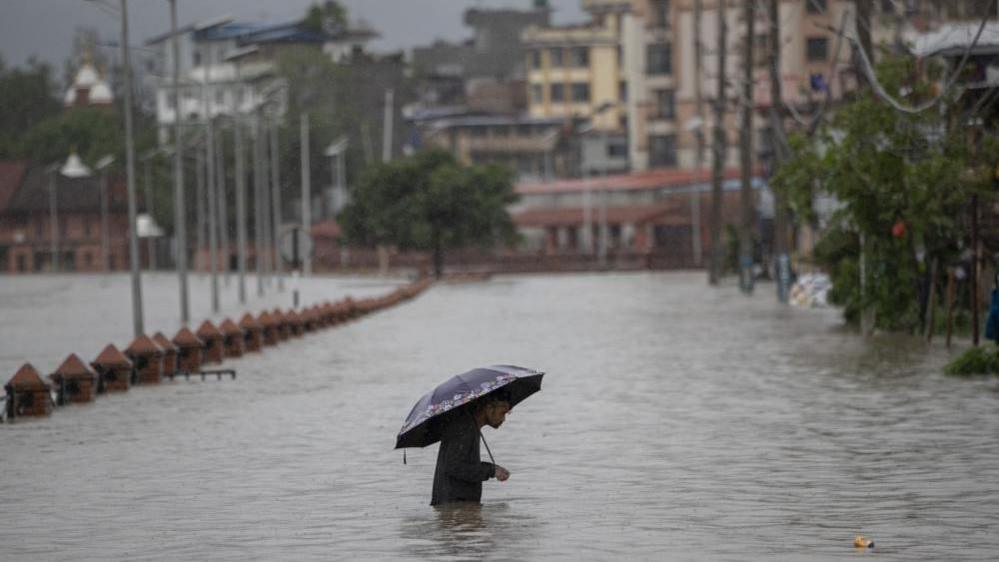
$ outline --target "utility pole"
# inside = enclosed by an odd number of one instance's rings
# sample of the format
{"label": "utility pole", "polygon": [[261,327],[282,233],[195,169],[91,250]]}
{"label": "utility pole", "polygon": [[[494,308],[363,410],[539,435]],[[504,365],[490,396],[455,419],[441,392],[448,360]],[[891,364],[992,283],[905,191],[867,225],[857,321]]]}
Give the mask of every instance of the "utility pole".
{"label": "utility pole", "polygon": [[[703,101],[703,70],[702,66],[703,56],[703,45],[701,41],[702,25],[702,5],[701,0],[694,0],[693,8],[694,28],[694,80],[696,111],[696,115],[701,121],[696,130],[697,154],[697,170],[699,178],[703,168],[705,138],[704,129],[705,119]],[[691,213],[692,247],[694,263],[699,268],[703,262],[703,252],[701,218],[701,194],[699,189],[691,194]],[[698,184],[702,181],[698,178]]]}
{"label": "utility pole", "polygon": [[272,191],[273,224],[272,235],[274,251],[274,273],[277,279],[278,291],[284,292],[283,265],[279,250],[280,237],[283,220],[281,201],[279,157],[279,151],[278,124],[276,118],[272,122],[270,130],[271,175]]}
{"label": "utility pole", "polygon": [[229,287],[230,273],[230,254],[231,250],[228,227],[227,188],[225,166],[224,137],[221,130],[216,137],[216,166],[217,178],[216,183],[217,191],[220,243],[221,249],[220,264],[223,274],[225,286]]}
{"label": "utility pole", "polygon": [[169,0],[170,4],[173,69],[172,82],[172,89],[174,112],[174,211],[176,255],[180,298],[180,323],[185,326],[189,323],[189,308],[187,266],[187,244],[183,162],[182,99],[179,86],[180,62],[179,36],[178,38],[176,0]]}
{"label": "utility pole", "polygon": [[57,176],[60,172],[57,164],[53,164],[49,171],[49,211],[50,235],[51,271],[54,273],[60,270],[59,257],[60,251],[59,230],[57,206]]}
{"label": "utility pole", "polygon": [[[781,72],[780,40],[781,33],[779,7],[781,0],[769,0],[769,21],[771,26],[769,36],[769,67],[771,99],[770,104],[771,136],[772,142],[771,169],[776,170],[784,160],[784,130]],[[789,246],[787,238],[787,204],[783,192],[775,192],[774,248],[776,256],[777,296],[780,303],[787,304],[789,298],[790,282],[790,267]]]}
{"label": "utility pole", "polygon": [[246,304],[247,239],[246,194],[246,184],[245,153],[241,112],[241,102],[243,91],[243,86],[238,78],[239,68],[237,61],[236,66],[237,79],[236,83],[240,93],[237,98],[233,127],[234,131],[235,186],[236,192],[236,218],[238,277],[238,296],[240,304]]}
{"label": "utility pole", "polygon": [[209,85],[210,76],[209,72],[212,64],[210,49],[204,47],[202,51],[203,79],[202,95],[205,124],[205,149],[207,202],[208,222],[209,267],[211,278],[211,303],[213,313],[218,313],[220,309],[218,270],[218,256],[217,209],[215,157],[214,150],[215,146],[214,129],[211,105],[213,101],[214,89]]}
{"label": "utility pole", "polygon": [[107,169],[111,162],[108,160],[101,171],[100,198],[101,243],[104,273],[110,272],[110,241],[109,234],[108,183],[108,171]]}
{"label": "utility pole", "polygon": [[726,99],[726,51],[727,45],[726,0],[719,0],[717,9],[718,13],[718,43],[717,94],[714,110],[713,184],[712,191],[711,226],[712,250],[709,283],[715,285],[719,284],[725,249],[722,238],[723,173],[724,169],[726,144],[724,122]]}
{"label": "utility pole", "polygon": [[272,261],[271,226],[272,222],[271,213],[270,165],[269,154],[269,124],[262,107],[260,111],[261,157],[261,168],[260,201],[262,212],[262,238],[264,284],[266,288],[271,288]]}
{"label": "utility pole", "polygon": [[[302,112],[300,126],[300,151],[302,193],[301,197],[302,211],[302,228],[307,239],[311,234],[311,188],[310,165],[310,129],[309,113]],[[303,263],[303,275],[307,277],[312,275],[312,259],[311,252],[305,251]]]}
{"label": "utility pole", "polygon": [[130,261],[134,336],[138,337],[144,334],[141,283],[139,265],[138,237],[136,230],[136,200],[134,158],[134,148],[132,114],[132,80],[130,64],[127,4],[127,0],[121,0],[121,39],[122,59],[124,70],[124,101],[126,148],[126,166],[127,200],[129,220],[129,257]]}
{"label": "utility pole", "polygon": [[262,166],[265,157],[260,113],[259,108],[254,111],[253,120],[253,158],[255,229],[255,261],[257,296],[261,298],[264,294],[264,259],[265,250],[264,246],[263,185],[264,180]]}
{"label": "utility pole", "polygon": [[[154,206],[153,203],[151,172],[151,159],[154,154],[147,154],[144,158],[144,193],[145,205],[148,216],[152,219]],[[155,237],[149,237],[147,241],[147,252],[149,256],[149,270],[153,272],[156,268],[155,245]]]}
{"label": "utility pole", "polygon": [[382,162],[389,162],[392,157],[393,129],[394,107],[394,89],[388,88],[385,93],[383,128],[383,148]]}
{"label": "utility pole", "polygon": [[739,244],[740,287],[745,294],[751,294],[753,290],[753,238],[752,234],[755,215],[753,206],[752,185],[753,147],[752,139],[753,131],[754,56],[756,0],[748,0],[745,5],[746,32],[743,65],[744,69],[743,86],[742,125],[740,133],[741,178],[741,215],[742,221]]}
{"label": "utility pole", "polygon": [[[204,267],[203,253],[206,247],[206,236],[205,227],[206,223],[205,202],[205,171],[204,152],[201,147],[195,145],[195,209],[196,231],[196,243],[195,266],[196,271],[203,271]],[[202,142],[207,141],[203,137]]]}

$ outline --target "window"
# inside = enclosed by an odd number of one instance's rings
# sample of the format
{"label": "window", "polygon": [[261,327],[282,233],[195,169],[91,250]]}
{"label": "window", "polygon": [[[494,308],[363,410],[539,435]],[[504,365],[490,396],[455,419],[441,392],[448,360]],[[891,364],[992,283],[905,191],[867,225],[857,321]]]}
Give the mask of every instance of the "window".
{"label": "window", "polygon": [[893,0],[881,0],[880,5],[882,14],[895,14],[895,4]]}
{"label": "window", "polygon": [[628,153],[627,147],[627,143],[610,142],[607,146],[607,157],[615,159],[626,158]]}
{"label": "window", "polygon": [[590,101],[590,85],[587,83],[575,83],[571,85],[571,91],[572,101],[586,103]]}
{"label": "window", "polygon": [[652,0],[652,18],[654,27],[660,29],[668,29],[670,26],[669,14],[670,8],[670,0]]}
{"label": "window", "polygon": [[651,165],[660,167],[667,166],[675,166],[677,162],[676,157],[676,140],[675,135],[653,135],[649,137],[649,156]]}
{"label": "window", "polygon": [[217,89],[215,93],[215,105],[224,105],[225,101],[225,91],[221,89]]}
{"label": "window", "polygon": [[670,89],[661,89],[654,92],[655,99],[656,117],[670,119],[675,118],[675,100],[674,91]]}
{"label": "window", "polygon": [[564,65],[563,54],[563,49],[557,47],[551,49],[550,54],[550,67],[561,67]]}
{"label": "window", "polygon": [[826,61],[828,57],[828,38],[813,38],[807,38],[806,49],[806,56],[808,61],[811,62]]}
{"label": "window", "polygon": [[198,67],[196,66],[200,66],[201,62],[201,55],[200,50],[196,49],[193,50],[192,56],[193,66]]}
{"label": "window", "polygon": [[550,97],[552,102],[565,102],[565,93],[563,84],[552,84],[551,86]]}
{"label": "window", "polygon": [[628,98],[628,85],[627,81],[619,81],[619,100],[623,102],[627,102]]}
{"label": "window", "polygon": [[827,4],[826,0],[806,0],[807,13],[812,14],[821,14],[826,12],[827,8]]}
{"label": "window", "polygon": [[529,62],[530,68],[535,69],[541,69],[541,54],[539,50],[532,50],[529,55]]}
{"label": "window", "polygon": [[671,74],[672,70],[671,61],[671,44],[667,42],[665,43],[655,43],[647,46],[647,74],[652,75],[666,75]]}
{"label": "window", "polygon": [[573,47],[570,52],[570,58],[571,66],[576,67],[589,67],[589,47]]}
{"label": "window", "polygon": [[531,101],[535,104],[539,104],[543,102],[543,90],[541,84],[531,84]]}

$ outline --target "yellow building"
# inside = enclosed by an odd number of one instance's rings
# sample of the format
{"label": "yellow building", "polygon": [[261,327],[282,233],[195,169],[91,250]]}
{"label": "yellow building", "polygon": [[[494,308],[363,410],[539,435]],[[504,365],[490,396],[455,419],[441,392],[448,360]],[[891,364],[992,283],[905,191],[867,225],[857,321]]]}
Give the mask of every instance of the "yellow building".
{"label": "yellow building", "polygon": [[631,0],[583,0],[583,8],[592,16],[592,21],[584,25],[552,27],[532,27],[527,29],[522,37],[526,55],[529,113],[534,118],[567,117],[593,118],[593,128],[602,131],[622,131],[626,129],[626,114],[627,82],[622,66],[621,32],[622,16],[631,9]]}

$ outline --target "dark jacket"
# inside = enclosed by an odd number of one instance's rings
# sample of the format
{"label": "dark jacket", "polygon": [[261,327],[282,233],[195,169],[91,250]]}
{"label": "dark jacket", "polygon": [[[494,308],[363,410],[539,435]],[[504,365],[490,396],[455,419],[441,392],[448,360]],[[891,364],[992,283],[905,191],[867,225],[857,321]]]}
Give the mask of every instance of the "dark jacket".
{"label": "dark jacket", "polygon": [[461,501],[481,502],[482,482],[494,477],[495,467],[492,463],[480,462],[479,429],[472,420],[457,419],[446,427],[442,436],[434,478],[431,506],[450,502]]}

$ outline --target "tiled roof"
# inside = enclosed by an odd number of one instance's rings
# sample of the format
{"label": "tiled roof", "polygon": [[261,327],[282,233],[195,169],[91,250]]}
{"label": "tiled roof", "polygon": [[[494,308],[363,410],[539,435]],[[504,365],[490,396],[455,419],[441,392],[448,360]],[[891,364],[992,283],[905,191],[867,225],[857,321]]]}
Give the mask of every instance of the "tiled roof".
{"label": "tiled roof", "polygon": [[237,324],[227,317],[219,326],[220,330],[225,334],[230,335],[242,335],[243,331]]}
{"label": "tiled roof", "polygon": [[199,327],[197,331],[197,336],[203,340],[213,338],[221,338],[225,336],[211,321],[205,320]]}
{"label": "tiled roof", "polygon": [[41,377],[30,363],[25,363],[6,384],[19,391],[32,390],[47,390],[49,386]]}
{"label": "tiled roof", "polygon": [[178,349],[173,342],[168,339],[162,332],[156,332],[152,339],[164,350],[168,352],[171,351],[178,351]]}
{"label": "tiled roof", "polygon": [[249,313],[246,313],[241,319],[239,323],[240,326],[245,329],[252,329],[259,330],[261,326],[260,322]]}
{"label": "tiled roof", "polygon": [[9,202],[22,184],[25,175],[29,167],[27,162],[23,161],[0,161],[0,212],[4,211],[7,207]]}
{"label": "tiled roof", "polygon": [[140,335],[130,344],[126,350],[126,354],[133,355],[147,355],[162,354],[164,350],[151,339],[144,335]]}
{"label": "tiled roof", "polygon": [[[512,217],[516,226],[533,227],[562,226],[578,226],[584,223],[585,213],[583,207],[571,207],[567,208],[534,208],[517,213]],[[639,224],[672,214],[683,215],[689,223],[689,212],[684,213],[671,204],[659,204],[655,205],[623,206],[608,207],[606,215],[608,224]],[[599,220],[599,211],[595,206],[591,211],[591,220],[593,224],[597,224]]]}
{"label": "tiled roof", "polygon": [[112,344],[108,344],[100,354],[90,364],[111,367],[132,367],[131,361]]}
{"label": "tiled roof", "polygon": [[71,354],[66,359],[55,371],[53,374],[62,376],[67,378],[84,377],[96,377],[96,375],[90,366],[86,364],[75,354]]}
{"label": "tiled roof", "polygon": [[198,347],[204,347],[204,342],[200,339],[186,327],[182,327],[173,338],[173,343],[179,347],[183,348]]}
{"label": "tiled roof", "polygon": [[[55,173],[57,203],[59,211],[100,211],[100,176],[71,178]],[[31,167],[25,173],[20,189],[13,192],[7,204],[7,210],[24,212],[39,211],[48,212],[50,205],[50,177],[41,167]],[[126,210],[126,185],[120,177],[109,181],[109,208],[112,212]]]}
{"label": "tiled roof", "polygon": [[[584,179],[564,179],[547,182],[523,183],[516,186],[516,193],[523,195],[584,192],[588,189],[594,191],[634,191],[677,188],[712,182],[711,169],[694,170],[667,168],[660,168],[635,173],[592,177]],[[741,178],[741,171],[735,167],[724,171],[724,180]],[[757,170],[754,175],[760,175]]]}

